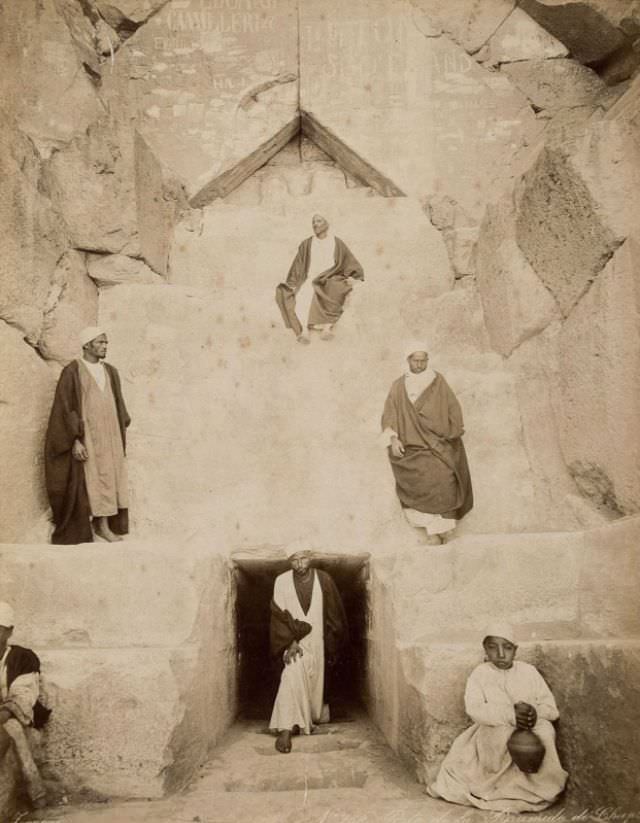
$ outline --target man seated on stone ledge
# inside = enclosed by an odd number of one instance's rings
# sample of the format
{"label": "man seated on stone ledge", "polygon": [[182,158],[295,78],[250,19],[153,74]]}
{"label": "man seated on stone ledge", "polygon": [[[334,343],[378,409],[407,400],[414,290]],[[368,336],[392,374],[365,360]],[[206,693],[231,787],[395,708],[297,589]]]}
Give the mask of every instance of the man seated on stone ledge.
{"label": "man seated on stone ledge", "polygon": [[62,371],[58,383],[46,433],[45,454],[45,479],[55,527],[52,537],[53,544],[75,544],[93,541],[92,523],[97,536],[109,542],[120,541],[128,529],[128,483],[126,457],[126,430],[130,420],[123,398],[117,369],[105,362],[108,340],[103,328],[87,327],[80,335],[83,357],[72,361]]}
{"label": "man seated on stone ledge", "polygon": [[322,340],[330,340],[333,336],[333,328],[343,313],[346,300],[353,287],[348,279],[365,280],[362,267],[343,241],[329,232],[329,222],[319,214],[315,214],[312,219],[313,237],[309,237],[301,243],[284,283],[280,283],[276,289],[276,301],[280,309],[285,326],[292,329],[298,342],[305,344],[311,342],[306,329],[319,332]]}
{"label": "man seated on stone ledge", "polygon": [[459,402],[443,376],[429,367],[428,347],[425,342],[417,341],[406,346],[405,358],[409,369],[393,383],[386,400],[382,417],[383,436],[396,484],[396,490],[406,518],[413,527],[426,529],[427,543],[436,545],[445,542],[445,534],[451,536],[458,520],[472,509],[473,495],[467,459],[462,437],[464,430],[462,412]]}
{"label": "man seated on stone ledge", "polygon": [[5,756],[12,745],[23,775],[30,800],[36,809],[46,806],[46,791],[32,754],[30,742],[30,728],[42,728],[50,712],[39,702],[40,684],[39,680],[40,662],[34,652],[21,646],[9,644],[15,622],[13,610],[7,602],[0,602],[0,768],[4,767]]}
{"label": "man seated on stone ledge", "polygon": [[[564,789],[567,776],[560,763],[555,743],[555,731],[552,723],[559,715],[555,700],[547,684],[533,665],[514,660],[517,650],[512,625],[497,622],[485,629],[483,641],[485,661],[474,669],[468,679],[465,692],[465,709],[474,724],[457,737],[441,766],[437,779],[426,791],[433,797],[485,810],[516,813],[541,811],[549,807]],[[531,731],[538,739],[536,756],[532,763],[532,746],[537,743],[531,734],[526,735],[526,751],[514,752],[512,738],[517,729]]]}
{"label": "man seated on stone ledge", "polygon": [[277,734],[275,746],[280,753],[290,753],[292,734],[312,734],[315,724],[329,722],[329,706],[326,702],[325,687],[327,669],[336,663],[337,658],[347,641],[347,622],[342,600],[334,582],[328,573],[312,567],[312,552],[295,547],[288,553],[292,569],[278,576],[275,581],[271,608],[270,643],[272,658],[281,669],[280,682],[269,726],[270,730]]}

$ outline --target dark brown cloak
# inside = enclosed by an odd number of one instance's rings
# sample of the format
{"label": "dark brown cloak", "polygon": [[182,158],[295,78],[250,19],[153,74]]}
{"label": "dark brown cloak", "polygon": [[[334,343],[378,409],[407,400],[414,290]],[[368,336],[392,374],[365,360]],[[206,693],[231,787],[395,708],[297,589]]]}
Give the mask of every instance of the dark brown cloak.
{"label": "dark brown cloak", "polygon": [[[73,458],[71,449],[76,438],[84,443],[84,430],[78,360],[74,360],[63,369],[58,382],[47,429],[45,444],[45,479],[55,527],[52,537],[53,544],[67,545],[94,541],[91,526],[91,512],[85,483],[83,463]],[[126,428],[131,422],[123,399],[118,372],[112,365],[104,363],[111,383],[123,445],[126,454]],[[120,509],[117,514],[109,518],[109,526],[114,533],[125,535],[128,531],[128,509]]]}
{"label": "dark brown cloak", "polygon": [[[334,666],[348,642],[348,629],[346,615],[340,594],[331,576],[323,570],[315,569],[323,595],[323,636],[325,656],[325,680],[328,668]],[[293,640],[299,641],[311,631],[310,624],[294,618],[287,609],[283,611],[272,599],[270,606],[271,613],[270,624],[270,652],[275,665],[281,670],[284,664],[281,657]]]}
{"label": "dark brown cloak", "polygon": [[[311,304],[308,322],[312,325],[331,324],[337,322],[343,312],[346,298],[354,286],[348,282],[349,278],[364,280],[363,268],[342,240],[335,236],[335,266],[316,276],[313,280],[314,297]],[[288,273],[286,281],[276,287],[276,301],[279,307],[286,327],[292,328],[298,336],[302,331],[302,324],[295,312],[295,296],[307,279],[310,262],[310,250],[313,237],[309,237],[301,243]]]}
{"label": "dark brown cloak", "polygon": [[473,495],[465,449],[461,438],[464,431],[461,407],[453,392],[442,375],[436,372],[436,377],[417,399],[414,406],[407,394],[403,376],[392,384],[386,401],[382,419],[383,429],[390,428],[396,432],[405,449],[405,454],[398,458],[394,457],[389,447],[389,458],[396,482],[396,491],[403,507],[454,519],[461,519],[473,507]]}

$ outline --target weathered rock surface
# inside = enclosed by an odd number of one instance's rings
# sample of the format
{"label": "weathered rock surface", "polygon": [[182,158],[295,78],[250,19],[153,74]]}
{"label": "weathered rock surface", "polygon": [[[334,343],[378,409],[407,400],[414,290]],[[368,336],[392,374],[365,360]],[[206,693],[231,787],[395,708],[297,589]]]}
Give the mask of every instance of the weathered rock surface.
{"label": "weathered rock surface", "polygon": [[[204,8],[199,0],[175,0],[160,7],[148,24],[140,26],[118,53],[113,74],[104,77],[104,96],[121,104],[129,96],[132,82],[137,92],[128,104],[139,132],[159,162],[184,184],[189,197],[209,201],[217,196],[216,181],[224,175],[234,175],[234,186],[255,169],[251,165],[244,171],[243,162],[250,157],[262,164],[292,137],[284,131],[297,121],[297,17],[294,0],[268,0],[250,9],[239,10],[224,4]],[[111,2],[134,21],[150,4],[126,3],[126,8]]]}
{"label": "weathered rock surface", "polygon": [[434,28],[434,35],[443,32],[468,52],[473,54],[478,51],[514,11],[516,4],[515,0],[462,0],[454,4],[448,3],[444,0],[412,0],[412,5],[430,20]]}
{"label": "weathered rock surface", "polygon": [[[511,173],[510,160],[515,149],[541,129],[527,100],[501,73],[486,71],[448,38],[424,35],[418,9],[404,2],[379,3],[374,21],[371,4],[358,0],[347,7],[336,0],[323,0],[301,7],[301,108],[407,195],[422,199],[435,195],[446,195],[456,201],[475,227],[480,221],[486,203],[503,188]],[[489,26],[488,37],[513,7],[513,3],[481,3],[446,5],[446,15],[460,13],[460,24],[468,25],[470,5],[480,20],[499,4],[503,9]],[[444,13],[444,3],[437,6]]]}
{"label": "weathered rock surface", "polygon": [[87,255],[88,275],[97,285],[101,287],[124,283],[159,284],[163,282],[162,278],[141,260],[119,254],[107,255],[91,255]]}
{"label": "weathered rock surface", "polygon": [[553,60],[524,60],[520,62],[504,64],[500,71],[505,74],[513,85],[523,93],[537,110],[556,111],[560,109],[593,104],[606,88],[602,80],[590,69],[571,59],[557,59]]}
{"label": "weathered rock surface", "polygon": [[1,448],[7,470],[3,471],[0,480],[0,543],[21,541],[48,507],[44,486],[44,474],[42,460],[44,436],[55,384],[55,376],[33,348],[26,343],[19,331],[0,321],[0,337],[2,356],[2,367],[0,371],[0,416]]}
{"label": "weathered rock surface", "polygon": [[521,9],[516,7],[498,28],[481,50],[474,55],[476,59],[484,64],[493,66],[525,60],[540,60],[565,57],[569,54],[567,48],[558,40],[550,34]]}
{"label": "weathered rock surface", "polygon": [[[90,124],[105,112],[93,85],[82,65],[82,61],[74,46],[74,39],[56,0],[41,0],[41,2],[9,3],[3,4],[0,14],[1,31],[0,52],[3,68],[0,78],[0,95],[5,109],[15,116],[20,129],[31,137],[37,144],[49,149],[82,134]],[[80,26],[84,16],[75,3],[74,18]]]}
{"label": "weathered rock surface", "polygon": [[474,253],[478,286],[483,306],[485,319],[493,348],[502,354],[507,356],[525,340],[546,328],[560,314],[556,302],[516,243],[515,232],[517,208],[512,194],[506,194],[498,204],[489,206],[480,229],[480,236]]}
{"label": "weathered rock surface", "polygon": [[582,491],[599,502],[627,514],[640,510],[640,385],[640,306],[637,285],[638,251],[635,241],[627,240],[611,260],[563,326],[559,336],[559,351],[562,379],[555,389],[558,406],[561,443],[566,462]]}
{"label": "weathered rock surface", "polygon": [[88,275],[85,254],[70,250],[63,255],[56,268],[44,314],[43,324],[37,345],[39,353],[48,360],[54,360],[64,364],[80,354],[78,334],[84,327],[96,324],[98,312],[98,292],[95,284]]}
{"label": "weathered rock surface", "polygon": [[116,29],[127,28],[127,23],[132,23],[138,26],[143,23],[152,15],[158,12],[170,0],[114,0],[110,3],[105,0],[95,0],[95,4],[100,13],[108,23]]}
{"label": "weathered rock surface", "polygon": [[566,45],[574,57],[585,65],[601,65],[621,50],[640,33],[640,13],[636,4],[631,0],[520,0],[520,7]]}
{"label": "weathered rock surface", "polygon": [[133,136],[127,125],[109,117],[104,117],[89,127],[85,135],[74,140],[65,148],[53,154],[47,165],[47,178],[58,208],[68,227],[72,245],[80,249],[115,253],[123,251],[134,254],[138,252],[136,209],[136,198],[134,186]]}
{"label": "weathered rock surface", "polygon": [[32,343],[36,342],[40,333],[51,284],[57,264],[67,246],[65,225],[56,212],[43,181],[39,156],[30,140],[17,130],[10,117],[2,116],[0,120],[0,218],[3,228],[3,243],[0,258],[0,318],[21,330]]}
{"label": "weathered rock surface", "polygon": [[[42,660],[43,690],[53,714],[44,734],[46,768],[72,796],[88,791],[108,796],[159,797],[168,788],[180,788],[191,778],[234,716],[234,640],[229,571],[222,557],[205,557],[186,544],[177,555],[174,545],[141,545],[128,542],[119,546],[98,543],[53,551],[47,546],[4,546],[1,551],[3,572],[0,590],[3,599],[11,599],[20,618],[15,641],[35,648]],[[46,568],[52,597],[43,599],[32,567]],[[60,596],[70,607],[60,610]],[[145,598],[145,609],[140,609],[140,596]]]}

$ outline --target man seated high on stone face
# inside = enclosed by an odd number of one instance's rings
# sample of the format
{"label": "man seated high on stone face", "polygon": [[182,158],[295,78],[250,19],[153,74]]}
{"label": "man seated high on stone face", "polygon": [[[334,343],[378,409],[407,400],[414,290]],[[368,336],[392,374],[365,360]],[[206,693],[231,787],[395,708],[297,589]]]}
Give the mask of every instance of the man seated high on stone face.
{"label": "man seated high on stone face", "polygon": [[277,734],[276,749],[282,753],[291,752],[291,734],[311,734],[315,724],[329,721],[329,707],[325,700],[325,669],[333,664],[346,641],[347,631],[346,618],[341,598],[336,586],[328,573],[312,568],[312,552],[295,549],[289,556],[292,569],[278,576],[275,581],[271,605],[270,644],[272,657],[282,668],[279,687],[272,712],[269,728]]}
{"label": "man seated high on stone face", "polygon": [[12,745],[25,780],[29,797],[35,809],[46,806],[46,792],[31,751],[28,731],[30,727],[40,728],[45,723],[49,713],[39,702],[40,684],[39,678],[40,664],[38,658],[32,650],[8,643],[13,632],[14,614],[10,605],[0,601],[0,768],[7,752]]}
{"label": "man seated high on stone face", "polygon": [[[564,788],[567,776],[560,763],[555,743],[555,731],[552,723],[559,715],[555,700],[545,681],[534,666],[514,659],[517,650],[512,627],[507,624],[494,624],[485,630],[483,642],[486,661],[475,668],[468,679],[465,692],[465,711],[475,723],[456,738],[440,769],[437,779],[426,791],[433,797],[486,810],[505,812],[533,812],[546,809],[556,800]],[[516,728],[532,730],[544,746],[544,756],[538,770],[532,773],[522,771],[513,760],[507,745]]]}

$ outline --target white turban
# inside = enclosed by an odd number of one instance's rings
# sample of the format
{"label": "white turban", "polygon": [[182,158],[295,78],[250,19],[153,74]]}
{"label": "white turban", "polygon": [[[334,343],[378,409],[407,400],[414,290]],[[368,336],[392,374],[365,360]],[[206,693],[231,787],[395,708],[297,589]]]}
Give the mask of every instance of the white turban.
{"label": "white turban", "polygon": [[497,621],[490,624],[486,627],[482,636],[482,640],[489,636],[502,638],[510,642],[515,644],[515,634],[514,627],[508,622]]}
{"label": "white turban", "polygon": [[312,552],[312,549],[308,541],[296,540],[287,545],[285,549],[285,553],[288,559],[292,558],[295,555],[304,552]]}
{"label": "white turban", "polygon": [[405,346],[404,353],[405,362],[408,357],[417,352],[422,352],[429,353],[429,347],[425,340],[415,340],[411,341]]}
{"label": "white turban", "polygon": [[15,619],[14,612],[12,608],[8,603],[0,601],[0,626],[7,628],[13,627],[15,623]]}
{"label": "white turban", "polygon": [[97,326],[89,326],[84,329],[80,332],[79,337],[80,346],[82,347],[93,340],[100,335],[105,333],[104,328]]}

